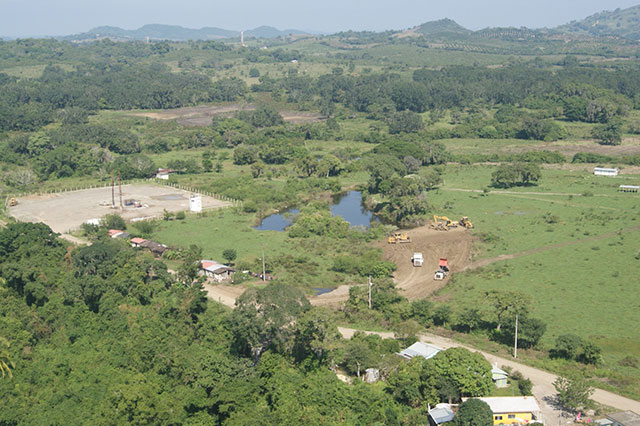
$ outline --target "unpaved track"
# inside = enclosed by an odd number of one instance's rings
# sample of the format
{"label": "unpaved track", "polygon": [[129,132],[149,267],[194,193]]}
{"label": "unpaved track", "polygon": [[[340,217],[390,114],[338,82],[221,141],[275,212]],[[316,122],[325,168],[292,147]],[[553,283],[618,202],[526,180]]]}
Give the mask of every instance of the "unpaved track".
{"label": "unpaved track", "polygon": [[[464,345],[447,338],[431,334],[424,334],[420,336],[420,340],[443,348],[460,347],[481,353],[491,364],[498,363],[499,366],[508,366],[519,371],[533,382],[533,393],[540,405],[546,424],[553,425],[558,419],[561,412],[552,406],[553,397],[556,393],[553,383],[558,376],[542,370],[521,364],[511,359],[504,358],[478,350],[472,347]],[[592,397],[595,402],[622,410],[632,410],[640,413],[640,402],[600,389],[596,389]],[[356,330],[351,328],[339,327],[340,333],[346,338],[352,337]],[[391,338],[395,335],[390,332],[367,332],[367,334],[376,334],[384,338]]]}
{"label": "unpaved track", "polygon": [[611,232],[585,238],[562,242],[520,252],[511,254],[504,254],[493,258],[481,259],[472,262],[466,266],[463,270],[470,270],[486,266],[496,262],[513,259],[559,248],[562,248],[582,243],[596,241],[613,237],[620,233],[625,234],[638,231],[640,230],[640,225],[637,226],[626,228],[619,231]]}
{"label": "unpaved track", "polygon": [[[383,250],[384,259],[394,262],[398,267],[394,274],[394,280],[402,295],[411,300],[421,299],[446,285],[448,278],[442,281],[433,281],[433,274],[438,268],[438,262],[441,257],[447,258],[452,272],[461,271],[471,262],[472,238],[471,234],[464,228],[458,228],[447,231],[436,231],[425,226],[408,231],[411,238],[411,243],[389,244],[385,241],[378,244]],[[349,285],[341,285],[331,292],[309,298],[312,305],[339,308],[349,299]],[[223,301],[233,293],[230,289],[245,289],[241,286],[232,287],[221,285],[217,285],[207,289],[213,300],[220,298]],[[424,257],[424,267],[414,267],[410,261],[414,252],[422,252]],[[234,307],[234,302],[229,300],[228,306]]]}
{"label": "unpaved track", "polygon": [[[544,416],[548,424],[554,424],[561,412],[552,406],[553,397],[556,393],[553,383],[558,377],[551,373],[521,364],[511,359],[504,358],[478,350],[472,347],[464,345],[450,339],[428,333],[420,335],[420,340],[443,348],[462,347],[472,351],[480,352],[491,364],[498,363],[499,366],[508,366],[521,372],[533,382],[533,393],[540,405]],[[600,389],[596,389],[592,397],[593,401],[621,410],[633,410],[640,413],[640,402]],[[205,284],[204,286],[209,298],[233,309],[235,305],[235,299],[246,289],[241,286],[230,286]],[[337,327],[344,338],[351,338],[357,330],[344,327]],[[363,331],[367,334],[377,334],[384,338],[394,338],[394,332]]]}

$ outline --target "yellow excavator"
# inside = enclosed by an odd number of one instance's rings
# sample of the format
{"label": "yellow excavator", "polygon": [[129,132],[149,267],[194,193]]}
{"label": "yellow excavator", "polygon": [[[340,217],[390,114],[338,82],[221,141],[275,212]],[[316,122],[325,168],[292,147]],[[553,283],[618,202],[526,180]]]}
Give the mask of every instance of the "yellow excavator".
{"label": "yellow excavator", "polygon": [[16,198],[10,198],[8,204],[8,206],[12,207],[17,205],[18,204]]}
{"label": "yellow excavator", "polygon": [[431,227],[437,230],[442,230],[446,231],[450,229],[452,227],[456,227],[457,223],[453,222],[452,220],[445,216],[440,216],[434,215],[433,220],[431,224]]}
{"label": "yellow excavator", "polygon": [[437,230],[442,230],[446,231],[452,228],[455,228],[459,226],[463,226],[467,229],[472,229],[473,225],[467,216],[463,216],[461,220],[457,221],[453,221],[445,216],[440,216],[434,215],[431,227]]}
{"label": "yellow excavator", "polygon": [[412,241],[406,232],[394,232],[394,234],[388,237],[388,244],[407,243]]}

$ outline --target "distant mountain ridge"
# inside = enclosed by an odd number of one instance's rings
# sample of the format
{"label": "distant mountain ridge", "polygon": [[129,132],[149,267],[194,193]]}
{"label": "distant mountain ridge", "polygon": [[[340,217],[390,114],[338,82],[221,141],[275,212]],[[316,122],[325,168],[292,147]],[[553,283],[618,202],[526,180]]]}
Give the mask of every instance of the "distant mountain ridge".
{"label": "distant mountain ridge", "polygon": [[[198,40],[211,40],[233,38],[240,37],[240,31],[228,30],[215,27],[206,27],[198,29],[193,29],[175,25],[153,24],[148,24],[134,30],[126,30],[118,27],[110,26],[103,26],[94,28],[84,33],[61,37],[61,39],[75,41],[85,41],[103,38],[113,38],[119,40],[145,40],[148,38],[152,40],[170,40],[175,41]],[[254,29],[245,31],[244,34],[245,39],[252,38],[275,38],[294,34],[297,35],[310,35],[307,32],[293,29],[281,30],[268,26],[261,26]]]}
{"label": "distant mountain ridge", "polygon": [[632,7],[624,9],[619,8],[613,11],[603,11],[590,16],[582,20],[569,23],[555,28],[556,31],[568,33],[597,36],[616,36],[636,40],[640,40],[640,4]]}

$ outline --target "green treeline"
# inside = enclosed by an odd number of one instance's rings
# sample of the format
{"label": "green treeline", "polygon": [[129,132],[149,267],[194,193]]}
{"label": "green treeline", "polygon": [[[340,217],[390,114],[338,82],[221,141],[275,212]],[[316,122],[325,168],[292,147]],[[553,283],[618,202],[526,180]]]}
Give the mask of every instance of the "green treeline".
{"label": "green treeline", "polygon": [[[184,285],[168,272],[166,265],[146,252],[133,250],[126,242],[102,237],[89,246],[72,248],[43,224],[12,224],[0,233],[0,333],[3,345],[2,360],[13,376],[0,379],[0,399],[6,409],[0,410],[0,425],[42,424],[302,424],[425,424],[427,405],[465,396],[487,395],[491,388],[490,364],[479,355],[460,349],[445,350],[430,360],[413,360],[410,364],[393,354],[416,339],[406,335],[406,340],[383,339],[358,333],[350,341],[340,337],[330,312],[312,307],[296,287],[274,283],[262,289],[250,289],[239,298],[234,312],[208,301],[200,284]],[[376,309],[386,309],[399,298],[383,288],[376,290]],[[370,367],[377,367],[387,383],[371,385],[357,379]],[[343,384],[330,369],[340,368],[356,377],[352,385]],[[355,314],[360,304],[353,299],[349,309]]]}

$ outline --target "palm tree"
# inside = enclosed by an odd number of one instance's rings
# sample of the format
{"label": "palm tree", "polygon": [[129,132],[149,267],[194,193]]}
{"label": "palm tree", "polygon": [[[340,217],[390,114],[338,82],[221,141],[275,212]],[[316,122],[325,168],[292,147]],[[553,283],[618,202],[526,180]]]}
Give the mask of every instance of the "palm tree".
{"label": "palm tree", "polygon": [[10,358],[9,350],[8,349],[10,345],[8,340],[0,336],[0,372],[2,379],[6,376],[11,379],[12,375],[11,369],[15,368],[15,364],[13,362]]}

